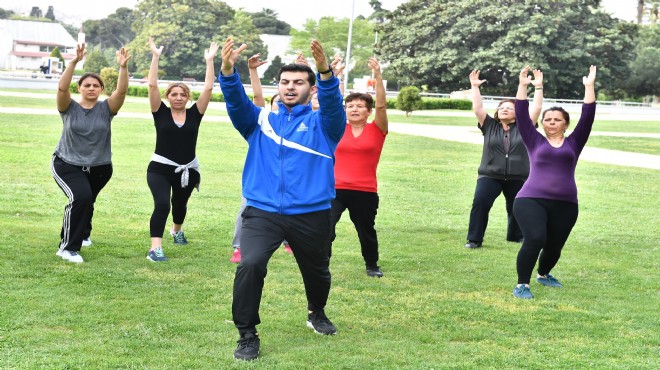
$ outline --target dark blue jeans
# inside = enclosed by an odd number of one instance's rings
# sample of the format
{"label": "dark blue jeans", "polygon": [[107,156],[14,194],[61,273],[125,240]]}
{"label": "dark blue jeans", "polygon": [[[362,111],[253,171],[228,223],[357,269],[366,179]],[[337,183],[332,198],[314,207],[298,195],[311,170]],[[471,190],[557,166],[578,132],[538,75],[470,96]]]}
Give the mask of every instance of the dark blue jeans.
{"label": "dark blue jeans", "polygon": [[518,242],[524,237],[513,213],[513,205],[515,197],[524,184],[524,180],[500,180],[488,177],[478,178],[472,206],[470,214],[469,228],[467,236],[467,240],[477,242],[483,242],[489,218],[489,213],[495,201],[503,192],[506,200],[506,208],[508,220],[507,233],[506,239],[509,241]]}

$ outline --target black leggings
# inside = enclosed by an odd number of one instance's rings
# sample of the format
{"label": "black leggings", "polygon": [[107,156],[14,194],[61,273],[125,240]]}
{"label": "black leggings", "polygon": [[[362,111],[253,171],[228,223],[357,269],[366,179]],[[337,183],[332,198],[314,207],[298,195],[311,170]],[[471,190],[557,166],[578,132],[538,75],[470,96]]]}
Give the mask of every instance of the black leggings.
{"label": "black leggings", "polygon": [[578,205],[572,202],[535,198],[517,198],[514,202],[513,212],[524,235],[524,241],[517,257],[517,264],[518,284],[529,284],[536,260],[538,259],[538,275],[545,275],[549,273],[559,260],[562,249],[578,217]]}
{"label": "black leggings", "polygon": [[200,176],[198,172],[193,170],[189,170],[189,182],[187,187],[181,188],[181,177],[182,173],[163,174],[154,172],[147,172],[147,181],[154,200],[154,209],[150,221],[150,236],[162,238],[169,213],[170,213],[170,190],[171,192],[171,206],[173,223],[178,224],[183,224],[187,213],[187,204],[193,190],[200,180]]}
{"label": "black leggings", "polygon": [[331,211],[333,226],[331,239],[334,243],[336,236],[336,226],[345,210],[348,209],[351,220],[355,226],[361,246],[361,250],[366,266],[377,266],[379,257],[377,233],[375,229],[375,220],[379,204],[379,198],[378,193],[352,190],[336,189],[336,198],[332,200],[332,206]]}

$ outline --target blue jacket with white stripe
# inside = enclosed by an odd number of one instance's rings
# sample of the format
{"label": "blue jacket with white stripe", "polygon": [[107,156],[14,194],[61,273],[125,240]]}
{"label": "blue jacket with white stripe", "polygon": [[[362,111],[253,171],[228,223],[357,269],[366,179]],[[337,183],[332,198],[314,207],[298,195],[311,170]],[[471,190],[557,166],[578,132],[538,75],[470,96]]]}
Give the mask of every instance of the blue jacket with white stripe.
{"label": "blue jacket with white stripe", "polygon": [[339,88],[339,81],[335,76],[323,82],[317,73],[318,98],[320,107],[318,111],[312,111],[310,105],[297,105],[290,111],[279,101],[279,112],[270,112],[253,104],[246,94],[237,71],[232,75],[218,77],[225,100],[228,113],[233,125],[246,140],[249,146],[244,167],[242,182],[243,195],[247,200],[247,205],[266,211],[286,215],[293,215],[329,209],[335,196],[334,161],[334,152],[345,130],[346,117]]}

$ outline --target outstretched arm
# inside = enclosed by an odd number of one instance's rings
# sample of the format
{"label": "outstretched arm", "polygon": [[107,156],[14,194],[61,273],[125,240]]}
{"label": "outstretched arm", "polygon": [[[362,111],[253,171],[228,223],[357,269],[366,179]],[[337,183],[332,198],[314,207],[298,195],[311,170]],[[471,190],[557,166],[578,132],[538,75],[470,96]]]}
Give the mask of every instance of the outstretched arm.
{"label": "outstretched arm", "polygon": [[595,87],[594,87],[596,75],[596,66],[592,65],[590,67],[588,76],[583,77],[583,83],[585,87],[585,91],[584,102],[579,120],[569,138],[573,139],[576,143],[580,151],[586,144],[591,132],[595,117],[596,105]]}
{"label": "outstretched arm", "polygon": [[343,72],[345,68],[345,66],[342,62],[342,57],[337,54],[336,54],[333,61],[330,66],[332,68],[333,72],[337,78],[339,78],[340,82],[339,86],[340,92],[343,97],[344,93],[344,86],[343,82],[344,80],[344,76]]}
{"label": "outstretched arm", "polygon": [[160,91],[158,85],[158,68],[159,58],[162,53],[163,47],[164,46],[156,47],[152,37],[149,37],[149,44],[152,54],[152,58],[148,78],[148,93],[151,111],[152,112],[157,112],[159,108],[162,101],[161,100]]}
{"label": "outstretched arm", "polygon": [[532,82],[528,75],[529,74],[530,66],[525,66],[521,71],[519,75],[519,83],[516,96],[516,100],[527,100],[527,91],[528,85]]}
{"label": "outstretched arm", "polygon": [[76,57],[69,62],[58,83],[58,91],[56,96],[56,100],[58,111],[63,112],[67,110],[71,101],[71,94],[69,89],[73,76],[77,62],[83,59],[86,51],[84,42],[83,44],[78,44],[76,50]]}
{"label": "outstretched arm", "polygon": [[225,42],[221,52],[222,58],[221,74],[224,76],[228,76],[234,74],[234,66],[241,52],[247,48],[247,44],[242,44],[238,49],[234,50],[234,41],[229,37]]}
{"label": "outstretched arm", "polygon": [[388,133],[388,124],[387,109],[386,92],[383,81],[379,63],[377,59],[373,57],[370,57],[368,63],[373,73],[376,83],[375,91],[376,95],[375,108],[375,123],[383,133]]}
{"label": "outstretched arm", "polygon": [[108,103],[111,113],[116,114],[122,106],[126,97],[128,86],[128,75],[127,64],[130,57],[128,50],[122,47],[121,49],[116,52],[117,61],[120,67],[117,87],[108,100]]}
{"label": "outstretched arm", "polygon": [[213,85],[215,81],[214,66],[214,58],[217,53],[219,46],[216,42],[211,42],[209,49],[205,50],[204,57],[206,65],[205,82],[203,90],[200,95],[196,103],[198,111],[202,114],[204,114],[209,104],[212,95]]}
{"label": "outstretched arm", "polygon": [[313,40],[310,46],[312,51],[313,56],[316,64],[317,71],[320,75],[320,80],[327,80],[333,77],[332,69],[329,66],[327,62],[326,56],[323,49],[321,45],[317,40]]}
{"label": "outstretched arm", "polygon": [[472,109],[478,121],[480,127],[485,121],[487,114],[484,108],[480,91],[480,85],[487,81],[479,79],[480,70],[472,70],[469,76],[471,86],[472,104]]}
{"label": "outstretched arm", "polygon": [[596,101],[595,88],[594,86],[595,84],[596,73],[597,67],[591,64],[588,76],[583,77],[583,83],[585,87],[585,91],[584,102],[586,104],[592,103]]}
{"label": "outstretched arm", "polygon": [[261,107],[265,107],[265,99],[263,93],[262,85],[258,75],[257,68],[268,61],[259,60],[260,54],[256,54],[248,59],[248,64],[250,80],[252,86],[253,96],[253,101],[257,106]]}
{"label": "outstretched arm", "polygon": [[534,79],[530,83],[535,87],[533,102],[530,108],[529,112],[532,122],[536,124],[540,115],[542,110],[543,96],[543,74],[540,70],[534,69],[533,72]]}

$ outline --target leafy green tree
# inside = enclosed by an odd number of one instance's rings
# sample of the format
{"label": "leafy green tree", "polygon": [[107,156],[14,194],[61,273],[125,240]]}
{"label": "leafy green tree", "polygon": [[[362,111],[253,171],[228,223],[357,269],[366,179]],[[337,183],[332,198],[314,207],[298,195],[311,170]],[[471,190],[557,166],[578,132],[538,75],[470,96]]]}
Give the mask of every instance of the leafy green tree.
{"label": "leafy green tree", "polygon": [[[302,31],[293,29],[291,32],[292,38],[290,44],[290,52],[302,52],[309,57],[310,53],[309,47],[310,43],[313,39],[319,40],[323,46],[326,53],[330,59],[335,54],[345,55],[347,48],[348,32],[350,19],[346,18],[341,19],[337,19],[333,17],[323,17],[317,22],[309,18],[305,23]],[[367,63],[368,58],[374,55],[374,44],[375,36],[373,23],[363,18],[356,18],[353,23],[353,29],[351,47],[351,61],[345,61],[350,63],[350,71],[349,77],[360,77],[364,75],[372,75]]]}
{"label": "leafy green tree", "polygon": [[264,73],[262,80],[266,83],[269,84],[274,80],[276,79],[280,69],[284,64],[281,59],[279,55],[274,57],[270,64]]}
{"label": "leafy green tree", "polygon": [[46,18],[50,19],[51,21],[55,21],[54,9],[53,6],[49,6],[46,14],[45,17]]}
{"label": "leafy green tree", "polygon": [[405,112],[406,116],[410,116],[414,110],[418,110],[422,105],[422,101],[419,88],[413,86],[409,86],[401,89],[398,95],[397,94],[396,108]]}
{"label": "leafy green tree", "polygon": [[60,21],[59,24],[62,25],[67,32],[68,33],[75,39],[77,40],[77,38],[79,31],[80,27],[65,23]]}
{"label": "leafy green tree", "polygon": [[135,16],[132,9],[124,7],[117,9],[114,13],[103,19],[99,20],[88,20],[82,23],[86,34],[86,43],[90,45],[98,46],[104,49],[108,48],[116,50],[126,45],[135,38],[135,34],[132,30],[132,25],[135,20]]}
{"label": "leafy green tree", "polygon": [[260,53],[260,59],[268,59],[268,50],[259,36],[260,34],[259,30],[255,27],[249,14],[241,10],[237,10],[234,15],[234,18],[225,25],[220,28],[220,33],[224,35],[231,35],[236,45],[246,44],[249,47],[241,54],[246,57],[240,59],[236,62],[235,67],[239,73],[243,83],[249,83],[249,73],[247,59],[251,56]]}
{"label": "leafy green tree", "polygon": [[56,47],[51,51],[50,56],[50,57],[54,57],[58,58],[64,65],[64,59],[58,47]]}
{"label": "leafy green tree", "polygon": [[629,95],[639,97],[641,96],[660,95],[660,65],[660,26],[656,25],[641,26],[635,52],[636,56],[630,65],[631,72],[625,80],[625,89]]}
{"label": "leafy green tree", "polygon": [[634,25],[621,22],[597,9],[601,0],[542,0],[528,1],[506,0],[495,2],[488,0],[411,0],[390,13],[385,25],[378,27],[380,37],[377,48],[404,85],[427,86],[429,90],[446,92],[468,88],[467,77],[471,69],[480,69],[482,77],[489,82],[481,87],[484,93],[510,96],[515,95],[518,73],[525,64],[544,71],[546,97],[579,98],[584,93],[581,78],[587,73],[589,65],[599,65],[598,87],[615,88],[621,77],[629,73],[628,62],[634,56],[629,51],[633,48]]}
{"label": "leafy green tree", "polygon": [[249,13],[252,18],[255,27],[260,30],[264,34],[289,35],[291,29],[291,25],[281,20],[277,19],[278,14],[274,10],[266,8],[264,8],[259,12],[253,13]]}
{"label": "leafy green tree", "polygon": [[99,73],[104,68],[111,67],[102,51],[98,48],[95,48],[88,52],[85,58],[84,65],[84,72],[90,72]]}
{"label": "leafy green tree", "polygon": [[157,46],[165,46],[160,60],[159,67],[166,72],[166,76],[204,78],[205,68],[203,56],[211,41],[222,43],[227,36],[234,33],[225,34],[220,31],[221,27],[229,22],[234,16],[234,11],[224,2],[212,0],[182,0],[178,1],[164,0],[141,0],[134,11],[135,19],[133,26],[135,37],[129,46],[133,56],[129,69],[141,71],[148,69],[151,61],[151,53],[148,46],[148,37],[153,36]]}
{"label": "leafy green tree", "polygon": [[100,76],[104,83],[105,87],[104,92],[109,96],[115,91],[118,83],[119,73],[116,68],[107,67],[100,70]]}
{"label": "leafy green tree", "polygon": [[37,6],[33,6],[30,13],[29,17],[36,18],[42,18],[43,14],[41,9]]}
{"label": "leafy green tree", "polygon": [[647,17],[650,24],[656,24],[658,18],[660,5],[660,1],[637,0],[637,23],[642,24]]}
{"label": "leafy green tree", "polygon": [[15,14],[14,11],[10,10],[7,10],[0,8],[0,19],[9,19]]}

